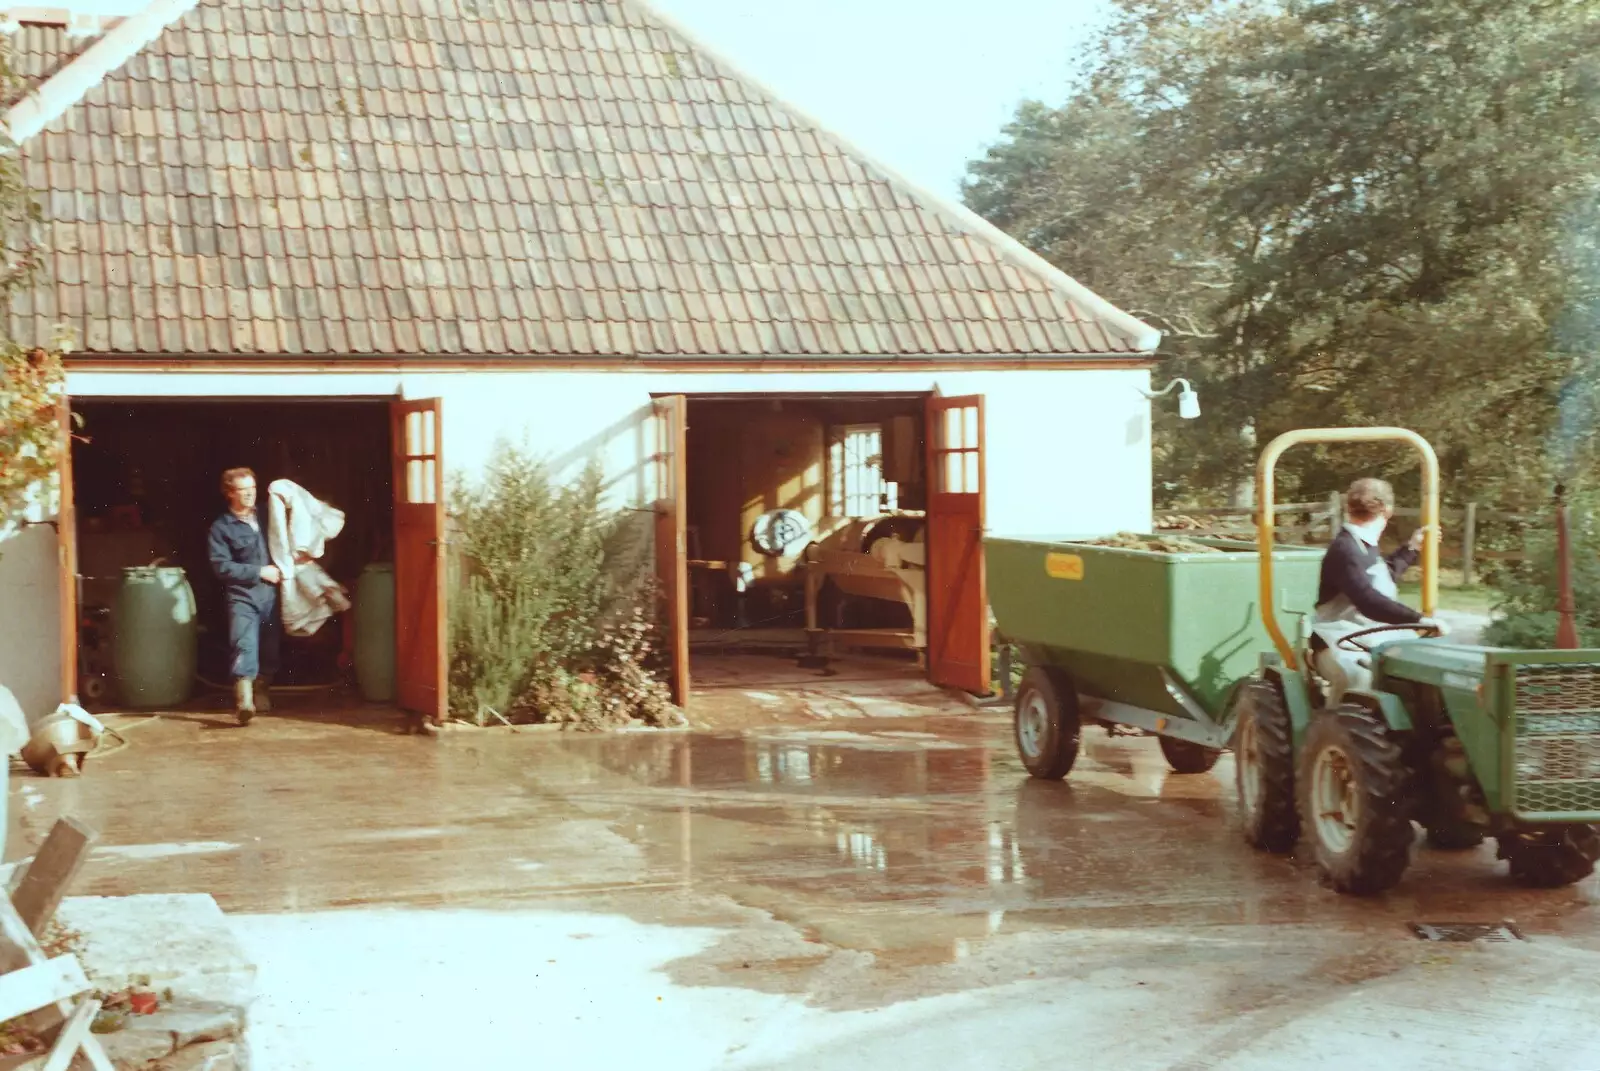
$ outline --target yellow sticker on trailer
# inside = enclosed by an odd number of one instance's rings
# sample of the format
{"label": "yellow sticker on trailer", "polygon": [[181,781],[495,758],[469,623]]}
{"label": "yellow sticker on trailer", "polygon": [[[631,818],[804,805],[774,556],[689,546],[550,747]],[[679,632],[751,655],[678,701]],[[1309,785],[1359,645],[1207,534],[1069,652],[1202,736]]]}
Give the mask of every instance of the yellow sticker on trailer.
{"label": "yellow sticker on trailer", "polygon": [[1083,580],[1084,570],[1083,560],[1080,555],[1056,552],[1047,554],[1045,564],[1046,572],[1052,578],[1064,580]]}

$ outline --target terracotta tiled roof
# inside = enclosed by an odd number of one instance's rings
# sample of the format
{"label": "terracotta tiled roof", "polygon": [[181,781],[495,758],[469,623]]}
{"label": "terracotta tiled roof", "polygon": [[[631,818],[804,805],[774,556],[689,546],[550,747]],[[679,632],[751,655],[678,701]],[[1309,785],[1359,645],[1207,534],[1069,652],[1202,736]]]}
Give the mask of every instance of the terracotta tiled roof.
{"label": "terracotta tiled roof", "polygon": [[14,81],[0,93],[5,105],[9,106],[28,94],[51,75],[80,55],[96,41],[94,36],[69,34],[64,26],[33,24],[23,24],[12,36],[0,39],[0,44],[9,60]]}
{"label": "terracotta tiled roof", "polygon": [[[50,248],[45,279],[16,306],[12,329],[24,340],[70,325],[83,352],[185,354],[791,356],[1134,354],[1154,348],[1155,332],[1104,302],[968,212],[914,189],[772,98],[634,0],[206,0],[23,148],[25,179],[41,193]],[[56,42],[27,32],[16,43],[19,64],[34,72],[57,59]]]}

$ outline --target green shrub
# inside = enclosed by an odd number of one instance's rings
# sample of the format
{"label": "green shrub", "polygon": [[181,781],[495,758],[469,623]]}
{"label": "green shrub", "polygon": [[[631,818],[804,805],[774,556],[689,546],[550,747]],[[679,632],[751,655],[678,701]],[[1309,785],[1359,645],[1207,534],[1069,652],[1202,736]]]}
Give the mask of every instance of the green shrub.
{"label": "green shrub", "polygon": [[[1496,619],[1485,633],[1484,642],[1496,646],[1526,649],[1553,648],[1558,624],[1558,594],[1555,532],[1553,522],[1529,533],[1526,544],[1526,560],[1501,572],[1496,583],[1504,595],[1495,608]],[[1569,509],[1569,527],[1572,544],[1572,577],[1579,643],[1587,647],[1600,640],[1600,529],[1597,525],[1592,501],[1579,499]]]}
{"label": "green shrub", "polygon": [[502,443],[479,483],[456,482],[450,502],[458,554],[451,617],[450,703],[453,714],[483,724],[493,719],[492,711],[512,721],[553,721],[592,728],[640,720],[661,726],[682,721],[658,677],[649,515],[604,507],[602,470],[592,464],[573,485],[557,485],[542,462],[517,448]]}

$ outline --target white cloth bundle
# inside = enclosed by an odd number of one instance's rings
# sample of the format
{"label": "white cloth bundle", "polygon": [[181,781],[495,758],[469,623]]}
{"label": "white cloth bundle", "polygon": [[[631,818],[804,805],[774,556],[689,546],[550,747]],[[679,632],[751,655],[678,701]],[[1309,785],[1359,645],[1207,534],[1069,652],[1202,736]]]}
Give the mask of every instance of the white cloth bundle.
{"label": "white cloth bundle", "polygon": [[6,756],[20,751],[30,738],[31,732],[28,721],[18,700],[4,685],[0,685],[0,747]]}
{"label": "white cloth bundle", "polygon": [[307,636],[316,632],[327,619],[352,607],[346,591],[314,561],[324,553],[326,541],[338,535],[344,525],[344,513],[322,502],[292,481],[281,479],[269,484],[268,555],[281,574],[280,599],[282,625],[290,635]]}

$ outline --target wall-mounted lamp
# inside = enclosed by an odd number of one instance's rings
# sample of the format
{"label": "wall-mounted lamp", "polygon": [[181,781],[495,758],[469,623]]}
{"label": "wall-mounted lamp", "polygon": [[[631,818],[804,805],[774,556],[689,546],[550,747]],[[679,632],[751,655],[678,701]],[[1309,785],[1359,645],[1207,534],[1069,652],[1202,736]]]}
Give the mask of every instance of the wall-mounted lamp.
{"label": "wall-mounted lamp", "polygon": [[1175,388],[1180,386],[1183,388],[1179,394],[1179,414],[1182,419],[1188,420],[1197,419],[1201,412],[1198,396],[1187,379],[1178,378],[1169,383],[1167,387],[1158,392],[1140,391],[1146,398],[1153,399],[1167,396]]}

